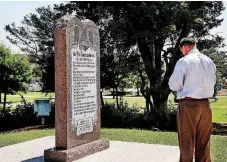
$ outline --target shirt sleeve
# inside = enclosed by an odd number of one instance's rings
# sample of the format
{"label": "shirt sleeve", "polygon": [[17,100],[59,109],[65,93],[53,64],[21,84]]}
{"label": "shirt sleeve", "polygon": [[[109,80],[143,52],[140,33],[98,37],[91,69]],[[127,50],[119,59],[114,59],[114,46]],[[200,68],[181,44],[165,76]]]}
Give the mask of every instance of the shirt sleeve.
{"label": "shirt sleeve", "polygon": [[183,88],[183,86],[187,70],[186,69],[187,67],[186,62],[182,61],[184,60],[179,60],[175,66],[174,70],[169,80],[169,86],[172,91],[178,91]]}
{"label": "shirt sleeve", "polygon": [[216,84],[216,66],[213,62],[214,72],[214,84]]}

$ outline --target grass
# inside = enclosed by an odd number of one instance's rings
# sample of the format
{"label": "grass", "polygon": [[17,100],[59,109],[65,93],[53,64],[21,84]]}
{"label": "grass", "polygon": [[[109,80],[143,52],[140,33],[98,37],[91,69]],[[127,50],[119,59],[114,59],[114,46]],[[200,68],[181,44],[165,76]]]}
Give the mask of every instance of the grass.
{"label": "grass", "polygon": [[[217,102],[213,102],[212,98],[211,101],[210,99],[212,109],[212,113],[213,117],[212,121],[214,122],[221,123],[227,123],[227,96],[219,96],[216,98],[218,98]],[[48,98],[52,97],[52,98],[56,95],[53,93],[49,93],[47,96],[45,93],[37,92],[27,92],[26,94],[22,93],[21,93],[28,102],[32,102],[36,99],[41,98]],[[142,97],[126,97],[122,98],[128,103],[129,107],[135,106],[136,107],[145,107],[145,99]],[[21,99],[19,95],[7,95],[7,102],[10,102],[15,104],[20,102],[21,100]],[[113,103],[117,101],[116,100],[111,98],[104,98],[104,101],[107,102]],[[173,95],[170,95],[168,100],[173,102]],[[2,96],[2,101],[3,99],[3,94]],[[176,105],[177,107],[177,104]]]}
{"label": "grass", "polygon": [[[41,98],[47,98],[54,97],[55,95],[54,93],[50,93],[46,95],[45,93],[37,92],[28,92],[26,93],[18,92],[23,95],[26,101],[31,102],[32,102],[36,99]],[[18,103],[22,100],[21,99],[20,95],[7,95],[7,102],[14,103]],[[2,95],[2,102],[3,100],[3,93]]]}
{"label": "grass", "polygon": [[213,102],[212,98],[210,101],[212,109],[213,108],[220,108],[227,109],[227,96],[218,96],[217,98],[219,99],[215,102]]}
{"label": "grass", "polygon": [[[144,130],[122,129],[101,129],[101,138],[104,138],[108,140],[135,142],[153,144],[158,144],[167,145],[178,146],[177,133],[175,132],[157,132]],[[18,132],[0,133],[0,147],[1,147],[18,143],[38,138],[46,136],[53,136],[55,133],[54,129],[47,129],[45,130],[38,130],[24,131]],[[212,162],[226,162],[227,160],[227,137],[217,136],[212,136],[211,139],[211,154]]]}
{"label": "grass", "polygon": [[4,133],[0,133],[0,147],[1,147],[14,144],[31,140],[47,136],[53,136],[55,131],[54,129],[45,129],[41,130],[36,130],[24,131],[14,132]]}
{"label": "grass", "polygon": [[[139,97],[135,96],[125,96],[127,97],[123,97],[123,101],[126,101],[131,108],[133,106],[146,107],[145,101],[144,97],[140,96]],[[107,102],[112,103],[116,102],[116,99],[108,98],[104,98],[104,101]],[[171,100],[173,104],[174,96],[171,94],[170,94],[168,99],[170,102]]]}
{"label": "grass", "polygon": [[177,141],[177,137],[175,132],[157,132],[145,130],[127,129],[101,129],[101,137],[109,140],[120,141],[135,142],[153,144],[171,145],[175,146],[178,145]]}
{"label": "grass", "polygon": [[[145,99],[142,97],[125,97],[124,96],[123,101],[126,101],[128,103],[129,107],[136,106],[145,107]],[[104,101],[110,103],[115,103],[116,101],[116,99],[108,98],[104,98]]]}
{"label": "grass", "polygon": [[225,108],[212,108],[212,122],[217,123],[227,123],[227,109]]}
{"label": "grass", "polygon": [[[218,99],[215,103],[212,98],[211,100],[210,98],[210,104],[212,108],[212,121],[215,123],[227,123],[227,96],[217,96]],[[133,106],[145,107],[145,99],[142,97],[126,97],[122,98],[128,103],[128,105],[132,107]],[[105,102],[113,103],[116,102],[116,99],[108,98],[104,98]],[[173,97],[171,94],[168,100],[173,102]],[[176,105],[177,107],[177,104]]]}
{"label": "grass", "polygon": [[[144,98],[140,96],[141,97],[123,97],[123,100],[127,102],[129,106],[137,105],[143,107],[145,107],[145,100]],[[217,96],[218,99],[215,103],[212,98],[211,100],[210,98],[211,107],[214,108],[220,108],[227,109],[227,96]],[[116,102],[116,99],[108,98],[104,98],[105,102],[109,102],[112,103]],[[170,100],[173,104],[173,95],[170,95],[168,99],[169,102]]]}

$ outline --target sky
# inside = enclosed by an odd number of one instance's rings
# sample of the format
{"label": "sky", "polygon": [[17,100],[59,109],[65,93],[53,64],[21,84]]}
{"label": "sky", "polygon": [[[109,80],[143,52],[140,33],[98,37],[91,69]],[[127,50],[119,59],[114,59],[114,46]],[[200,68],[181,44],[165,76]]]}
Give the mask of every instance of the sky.
{"label": "sky", "polygon": [[11,24],[11,23],[15,22],[16,25],[20,25],[20,23],[23,19],[25,15],[32,13],[34,13],[36,8],[44,6],[49,6],[47,5],[53,6],[53,4],[59,4],[62,2],[60,1],[0,1],[0,43],[2,43],[4,44],[11,49],[13,53],[17,53],[21,51],[19,49],[17,46],[13,45],[7,40],[6,36],[7,34],[5,30],[4,29],[5,25]]}
{"label": "sky", "polygon": [[[47,5],[53,6],[53,4],[59,4],[64,1],[0,1],[0,43],[4,44],[11,49],[13,53],[20,53],[20,51],[18,47],[14,45],[11,44],[6,38],[7,33],[4,29],[5,25],[15,22],[15,24],[19,26],[20,25],[20,21],[22,21],[24,16],[30,13],[34,13],[36,8],[44,6],[49,6]],[[211,32],[212,34],[217,33],[222,36],[226,39],[225,43],[227,44],[227,1],[224,1],[224,5],[226,9],[223,12],[222,16],[221,17],[225,19],[222,23],[222,25],[217,28],[213,29]]]}

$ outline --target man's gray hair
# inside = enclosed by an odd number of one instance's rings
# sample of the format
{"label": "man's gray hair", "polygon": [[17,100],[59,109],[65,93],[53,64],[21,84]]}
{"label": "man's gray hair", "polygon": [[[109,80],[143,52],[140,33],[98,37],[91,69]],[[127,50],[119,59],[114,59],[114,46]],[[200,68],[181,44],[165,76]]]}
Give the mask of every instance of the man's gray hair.
{"label": "man's gray hair", "polygon": [[195,45],[196,43],[196,42],[195,38],[189,37],[185,37],[181,39],[183,40],[180,41],[180,47],[182,47],[184,45]]}

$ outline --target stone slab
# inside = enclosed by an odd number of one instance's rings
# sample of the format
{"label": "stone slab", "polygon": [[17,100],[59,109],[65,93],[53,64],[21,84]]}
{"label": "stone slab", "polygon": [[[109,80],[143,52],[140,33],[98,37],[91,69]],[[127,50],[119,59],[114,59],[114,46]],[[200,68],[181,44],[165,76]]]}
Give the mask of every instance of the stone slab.
{"label": "stone slab", "polygon": [[81,21],[77,18],[71,15],[67,15],[58,20],[55,30],[55,106],[56,142],[56,150],[65,150],[100,139],[100,63],[100,45],[99,30],[95,23],[89,20],[85,20]]}
{"label": "stone slab", "polygon": [[[152,144],[139,143],[129,142],[114,141],[110,141],[110,148],[94,154],[90,155],[78,160],[73,162],[179,162],[179,147],[177,146],[160,145]],[[55,136],[48,136],[50,137],[45,137],[30,141],[25,142],[4,147],[0,148],[0,162],[44,162],[43,150],[55,147]]]}
{"label": "stone slab", "polygon": [[0,148],[0,162],[43,162],[43,156],[44,150],[55,147],[55,136],[47,136],[49,137],[45,137],[25,142],[7,146],[3,147]]}
{"label": "stone slab", "polygon": [[76,162],[179,162],[179,151],[178,146],[159,145],[153,144],[138,143],[132,142],[112,141],[110,143],[110,149],[102,151],[102,153],[100,153],[89,156],[83,158],[78,161],[73,161]]}
{"label": "stone slab", "polygon": [[44,151],[44,161],[47,162],[72,162],[72,161],[80,159],[84,157],[106,149],[109,148],[109,142],[103,139],[99,139],[99,140],[94,141],[78,146],[74,147],[70,149],[64,150],[57,150],[49,149]]}

